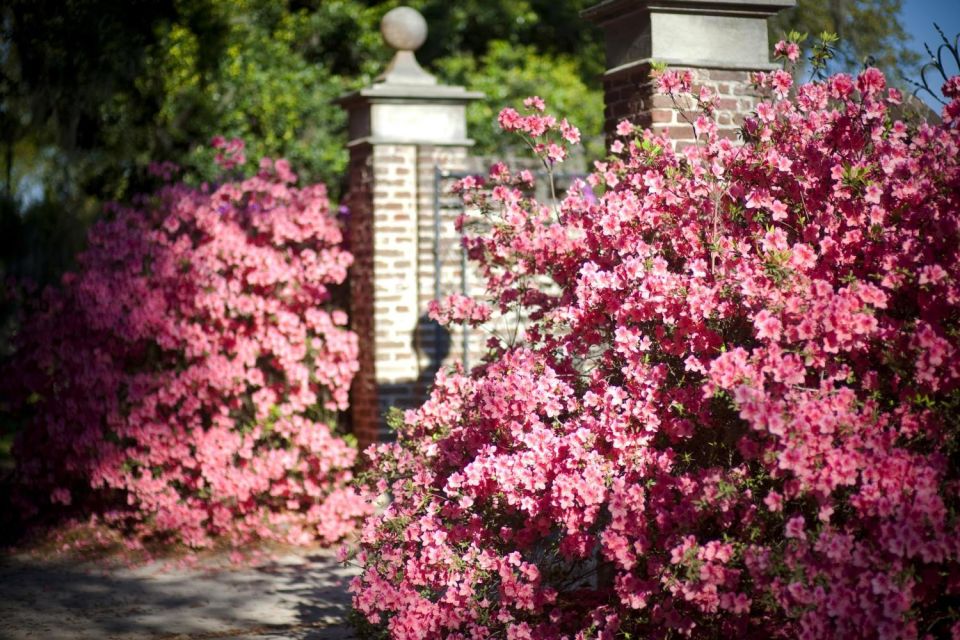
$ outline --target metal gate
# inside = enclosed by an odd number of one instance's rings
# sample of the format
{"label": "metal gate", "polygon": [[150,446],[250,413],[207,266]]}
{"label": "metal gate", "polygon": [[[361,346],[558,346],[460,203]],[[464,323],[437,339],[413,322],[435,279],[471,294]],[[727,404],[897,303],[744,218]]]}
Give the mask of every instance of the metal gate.
{"label": "metal gate", "polygon": [[[450,191],[456,181],[471,176],[484,177],[480,172],[450,171],[434,166],[433,246],[434,300],[456,292],[471,296],[470,264],[462,243],[462,235],[454,232],[453,221],[465,211],[461,198]],[[554,173],[553,177],[558,201],[562,199],[575,180],[586,178],[586,173]],[[551,198],[547,171],[531,171],[535,178],[535,195],[540,202],[548,202]],[[464,370],[470,370],[471,333],[470,327],[464,326],[460,335],[460,351]],[[458,263],[459,284],[444,290],[442,274],[445,266]]]}

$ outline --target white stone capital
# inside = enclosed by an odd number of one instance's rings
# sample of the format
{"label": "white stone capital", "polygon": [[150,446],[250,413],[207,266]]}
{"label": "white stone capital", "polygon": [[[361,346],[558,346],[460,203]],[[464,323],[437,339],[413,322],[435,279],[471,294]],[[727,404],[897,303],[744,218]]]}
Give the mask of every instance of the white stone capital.
{"label": "white stone capital", "polygon": [[606,0],[583,11],[581,16],[595,23],[604,31],[608,69],[613,69],[642,60],[664,61],[676,66],[700,67],[706,65],[720,68],[761,69],[770,67],[767,19],[781,10],[795,6],[795,0]]}

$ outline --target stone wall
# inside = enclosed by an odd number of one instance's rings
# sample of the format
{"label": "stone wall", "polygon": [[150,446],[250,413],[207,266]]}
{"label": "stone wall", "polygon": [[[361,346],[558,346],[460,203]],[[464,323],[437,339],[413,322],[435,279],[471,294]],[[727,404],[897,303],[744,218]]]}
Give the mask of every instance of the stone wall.
{"label": "stone wall", "polygon": [[362,448],[377,440],[378,404],[374,355],[374,302],[373,199],[372,146],[367,143],[351,146],[348,173],[349,190],[342,202],[348,208],[347,241],[354,258],[348,279],[349,291],[349,312],[351,327],[358,336],[359,344],[359,369],[351,386],[350,399],[349,427]]}

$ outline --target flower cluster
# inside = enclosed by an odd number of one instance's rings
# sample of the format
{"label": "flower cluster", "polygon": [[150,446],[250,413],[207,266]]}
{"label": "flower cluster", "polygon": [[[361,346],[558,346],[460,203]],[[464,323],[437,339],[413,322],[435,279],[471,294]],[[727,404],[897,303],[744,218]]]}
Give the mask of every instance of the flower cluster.
{"label": "flower cluster", "polygon": [[215,161],[219,166],[226,170],[234,169],[235,167],[242,166],[246,161],[245,148],[245,144],[243,140],[238,138],[227,140],[220,136],[215,136],[211,141],[211,147],[216,150]]}
{"label": "flower cluster", "polygon": [[[554,214],[525,195],[503,167],[483,183],[461,184],[487,230],[464,239],[503,315],[529,318],[522,340],[493,339],[489,357],[471,372],[441,372],[428,402],[406,415],[395,442],[373,450],[374,491],[393,497],[387,509],[366,521],[357,555],[365,570],[352,584],[356,609],[396,638],[538,638],[691,637],[910,638],[960,635],[955,604],[960,587],[960,133],[956,125],[959,100],[946,107],[942,124],[907,125],[892,114],[900,95],[872,68],[855,78],[842,74],[798,87],[790,100],[779,72],[756,77],[768,96],[745,124],[743,145],[722,138],[701,122],[701,144],[674,151],[668,141],[624,123],[617,131],[625,137],[589,181],[593,189],[573,188]],[[664,74],[660,84],[669,93],[689,90],[686,77]],[[506,110],[504,128],[533,133]]]}
{"label": "flower cluster", "polygon": [[465,323],[471,325],[479,325],[489,320],[491,315],[491,309],[484,303],[463,294],[452,294],[440,301],[432,300],[428,305],[428,316],[444,325],[454,323]]}
{"label": "flower cluster", "polygon": [[[329,209],[324,185],[296,188],[287,162],[265,160],[254,177],[213,187],[170,184],[132,208],[113,206],[89,234],[89,247],[79,256],[77,272],[64,275],[61,287],[46,291],[24,322],[14,360],[3,379],[29,422],[15,445],[20,492],[17,499],[28,517],[56,505],[99,514],[102,520],[132,530],[138,537],[161,536],[203,548],[217,535],[237,544],[256,538],[334,542],[351,530],[367,508],[349,485],[356,449],[331,430],[338,411],[347,407],[349,385],[357,367],[357,337],[346,328],[346,314],[330,307],[331,287],[343,281],[353,257],[341,247],[341,232]],[[237,163],[243,144],[218,141],[227,167]]]}
{"label": "flower cluster", "polygon": [[577,144],[580,140],[580,131],[565,119],[558,120],[553,116],[545,113],[545,103],[541,98],[534,96],[524,100],[524,106],[529,115],[522,115],[512,108],[503,109],[498,116],[499,125],[503,131],[518,134],[531,148],[536,156],[544,162],[548,169],[554,165],[562,162],[567,158],[568,144]]}

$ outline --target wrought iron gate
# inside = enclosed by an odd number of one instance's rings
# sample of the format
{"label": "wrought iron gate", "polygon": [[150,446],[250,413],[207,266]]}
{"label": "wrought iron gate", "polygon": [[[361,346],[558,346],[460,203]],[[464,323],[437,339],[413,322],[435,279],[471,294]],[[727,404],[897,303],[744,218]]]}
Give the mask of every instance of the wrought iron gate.
{"label": "wrought iron gate", "polygon": [[[483,175],[476,172],[457,172],[444,170],[435,165],[434,169],[433,244],[433,262],[434,286],[433,297],[438,300],[447,295],[456,291],[466,295],[471,295],[470,268],[469,262],[461,241],[462,236],[453,231],[453,221],[465,211],[461,197],[451,193],[452,186],[457,181],[470,176]],[[585,178],[587,174],[577,173],[554,173],[553,177],[558,199],[562,199],[568,188],[576,180]],[[465,370],[470,369],[471,333],[470,328],[465,326],[459,336],[462,362]],[[459,283],[453,287],[454,291],[444,290],[442,274],[444,266],[459,262]],[[551,196],[548,187],[548,174],[544,171],[530,171],[534,174],[538,200],[544,202],[550,200]]]}

